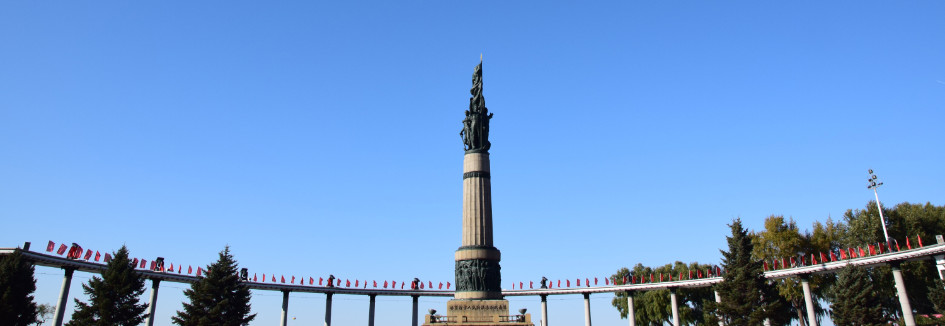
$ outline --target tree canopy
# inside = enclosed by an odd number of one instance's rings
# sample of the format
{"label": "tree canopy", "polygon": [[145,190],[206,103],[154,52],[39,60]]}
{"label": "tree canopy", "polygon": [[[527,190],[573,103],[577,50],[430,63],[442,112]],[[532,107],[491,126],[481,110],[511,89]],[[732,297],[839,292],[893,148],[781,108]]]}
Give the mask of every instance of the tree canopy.
{"label": "tree canopy", "polygon": [[137,325],[143,322],[149,315],[145,312],[147,305],[139,302],[139,297],[145,290],[143,277],[135,271],[128,258],[129,254],[126,247],[122,246],[118,251],[113,254],[113,258],[108,262],[101,278],[93,276],[88,283],[82,285],[84,293],[90,297],[88,305],[75,298],[76,308],[67,326],[81,326],[94,325],[99,326],[122,325]]}
{"label": "tree canopy", "polygon": [[883,302],[876,294],[870,273],[866,269],[849,265],[838,274],[836,286],[831,296],[831,316],[834,322],[838,326],[885,325],[889,323],[890,319],[883,306]]}
{"label": "tree canopy", "polygon": [[238,275],[238,266],[231,253],[228,245],[224,250],[220,252],[218,261],[208,266],[206,276],[191,284],[191,288],[184,291],[185,296],[191,301],[183,304],[183,310],[177,312],[177,316],[172,317],[173,323],[183,326],[240,326],[248,323],[255,318],[256,314],[250,314],[251,310],[250,300],[251,295],[248,287],[242,283]]}
{"label": "tree canopy", "polygon": [[707,315],[705,322],[710,323],[720,318],[728,325],[735,326],[760,325],[764,323],[765,319],[776,316],[782,304],[780,297],[775,287],[764,278],[763,262],[752,256],[753,246],[747,230],[745,230],[740,219],[735,219],[730,226],[732,235],[727,237],[728,251],[721,251],[723,257],[722,266],[724,270],[723,280],[714,287],[721,298],[721,303],[707,302],[707,310],[716,314],[716,316]]}
{"label": "tree canopy", "polygon": [[38,311],[32,293],[36,290],[34,274],[34,267],[30,262],[23,258],[21,253],[18,249],[11,255],[0,258],[0,325],[25,326],[36,322]]}

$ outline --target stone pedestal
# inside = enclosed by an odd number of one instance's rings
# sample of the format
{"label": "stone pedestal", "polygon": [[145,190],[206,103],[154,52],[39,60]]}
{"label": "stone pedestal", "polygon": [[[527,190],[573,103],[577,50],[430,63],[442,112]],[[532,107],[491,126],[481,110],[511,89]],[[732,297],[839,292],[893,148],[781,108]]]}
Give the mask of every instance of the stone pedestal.
{"label": "stone pedestal", "polygon": [[509,315],[508,300],[452,300],[447,303],[447,316],[435,315],[426,315],[424,326],[449,325],[480,326],[533,326],[530,314],[521,314]]}

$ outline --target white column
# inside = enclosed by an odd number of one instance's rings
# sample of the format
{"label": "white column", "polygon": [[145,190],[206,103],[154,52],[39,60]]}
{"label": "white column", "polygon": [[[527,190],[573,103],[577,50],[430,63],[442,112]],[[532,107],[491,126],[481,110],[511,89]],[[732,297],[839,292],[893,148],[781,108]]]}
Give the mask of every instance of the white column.
{"label": "white column", "polygon": [[584,293],[584,299],[585,321],[585,326],[591,326],[591,317],[590,304],[589,299],[590,293]]}
{"label": "white column", "polygon": [[672,315],[673,325],[677,326],[681,324],[679,322],[678,307],[676,289],[671,287],[670,291],[671,301]]}
{"label": "white column", "polygon": [[332,295],[334,295],[330,292],[329,292],[327,293],[326,294],[326,302],[325,317],[324,326],[331,326]]}
{"label": "white column", "polygon": [[65,273],[61,289],[57,306],[54,317],[54,326],[62,326],[64,316],[64,312],[68,299],[69,292],[74,269],[70,267],[63,267]]}
{"label": "white column", "polygon": [[914,326],[916,325],[911,306],[908,297],[904,283],[901,270],[898,262],[891,264],[891,265],[894,278],[902,311],[904,321],[906,326]]}
{"label": "white column", "polygon": [[281,316],[281,320],[280,325],[282,326],[286,326],[287,324],[288,310],[289,296],[289,292],[288,290],[282,290],[283,298]]}
{"label": "white column", "polygon": [[418,300],[419,296],[417,295],[413,295],[412,298],[412,326],[418,326]]}
{"label": "white column", "polygon": [[[719,293],[717,292],[719,291],[714,291],[715,300],[717,304],[720,304],[721,302],[721,298]],[[721,316],[719,314],[718,318],[719,322],[719,326],[724,326],[724,322]]]}
{"label": "white column", "polygon": [[154,322],[156,306],[158,294],[159,286],[161,280],[157,279],[151,279],[152,286],[149,304],[148,312],[148,316],[146,326],[153,326]]}
{"label": "white column", "polygon": [[548,326],[548,322],[547,301],[547,295],[541,295],[541,314],[542,326]]}
{"label": "white column", "polygon": [[629,326],[635,326],[635,317],[634,304],[632,295],[633,294],[629,291],[626,292],[628,311]]}
{"label": "white column", "polygon": [[369,295],[369,315],[368,326],[374,326],[375,312],[375,308],[376,294],[373,294]]}
{"label": "white column", "polygon": [[804,274],[800,276],[801,281],[803,290],[804,296],[807,312],[808,326],[817,326],[816,313],[814,309],[814,304],[811,292],[809,281],[809,275]]}

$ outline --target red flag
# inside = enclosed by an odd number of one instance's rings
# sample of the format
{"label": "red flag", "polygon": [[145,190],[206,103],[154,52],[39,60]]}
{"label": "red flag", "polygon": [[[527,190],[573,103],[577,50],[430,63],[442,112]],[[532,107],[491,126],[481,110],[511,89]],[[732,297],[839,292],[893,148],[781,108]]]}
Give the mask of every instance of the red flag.
{"label": "red flag", "polygon": [[441,282],[439,282],[438,287],[439,290],[442,290],[443,286],[443,283]]}
{"label": "red flag", "polygon": [[576,281],[576,286],[580,287],[581,285],[581,280],[578,278]]}
{"label": "red flag", "polygon": [[605,285],[609,285],[609,278],[605,278]]}
{"label": "red flag", "polygon": [[47,252],[52,252],[55,248],[55,243],[52,241],[48,241],[48,243],[46,249]]}
{"label": "red flag", "polygon": [[594,285],[596,286],[598,283],[598,279],[599,278],[595,277]]}
{"label": "red flag", "polygon": [[654,274],[651,273],[650,277],[650,281],[651,283],[655,281],[655,279]]}
{"label": "red flag", "polygon": [[100,252],[96,251],[94,259],[94,261],[98,262],[100,260],[101,256]]}
{"label": "red flag", "polygon": [[823,263],[824,263],[828,261],[828,259],[826,255],[822,252],[820,254],[822,264]]}
{"label": "red flag", "polygon": [[691,279],[689,280],[693,279],[693,275],[692,270],[689,270],[688,273],[688,279]]}
{"label": "red flag", "polygon": [[257,282],[257,277],[256,273],[254,273],[253,280],[253,282]]}
{"label": "red flag", "polygon": [[551,289],[549,288],[554,288],[554,283],[553,281],[548,283],[548,288]]}
{"label": "red flag", "polygon": [[375,280],[373,280],[373,287],[376,288],[377,288],[377,281]]}
{"label": "red flag", "polygon": [[105,253],[104,256],[103,262],[107,263],[108,262],[110,261],[112,257],[111,256],[109,253]]}
{"label": "red flag", "polygon": [[763,261],[763,267],[764,271],[768,271],[769,269],[769,267],[767,261]]}
{"label": "red flag", "polygon": [[896,245],[896,251],[901,251],[900,247],[897,240],[894,240]]}
{"label": "red flag", "polygon": [[401,289],[404,289],[404,287],[406,283],[407,282],[401,282]]}
{"label": "red flag", "polygon": [[[835,253],[836,252],[831,251],[830,254],[830,261],[833,262],[837,261],[837,257]],[[842,255],[842,250],[841,253]]]}
{"label": "red flag", "polygon": [[663,282],[663,275],[661,272],[659,275],[660,282]]}
{"label": "red flag", "polygon": [[557,280],[557,287],[561,288],[559,287],[561,287],[561,283],[560,280],[561,279]]}
{"label": "red flag", "polygon": [[865,257],[866,255],[866,254],[862,247],[859,248],[860,253],[860,257]]}
{"label": "red flag", "polygon": [[912,249],[911,246],[909,238],[907,236],[907,240],[906,243],[907,249],[911,250]]}
{"label": "red flag", "polygon": [[153,271],[154,270],[156,269],[156,263],[155,261],[151,261],[150,267],[149,269]]}
{"label": "red flag", "polygon": [[323,283],[323,279],[321,276],[319,279],[319,285],[320,287]]}
{"label": "red flag", "polygon": [[570,281],[568,278],[566,281],[567,284],[565,285],[568,287],[570,287]]}
{"label": "red flag", "polygon": [[67,246],[65,244],[61,244],[58,250],[57,249],[57,254],[59,255],[63,255],[66,251],[67,250]]}
{"label": "red flag", "polygon": [[451,285],[451,283],[449,282],[447,282],[447,287],[446,285],[447,290],[449,290]]}
{"label": "red flag", "polygon": [[351,284],[350,280],[347,280],[347,278],[345,283],[347,284],[344,286],[349,287],[351,286]]}
{"label": "red flag", "polygon": [[533,289],[533,281],[530,281],[530,289]]}
{"label": "red flag", "polygon": [[716,266],[717,277],[718,276],[722,276],[722,271],[720,267]]}
{"label": "red flag", "polygon": [[869,255],[874,255],[876,254],[874,248],[874,247],[871,243],[869,246],[868,244],[868,249]]}
{"label": "red flag", "polygon": [[427,287],[431,289],[433,288],[432,281],[429,281],[429,286]]}
{"label": "red flag", "polygon": [[192,272],[192,266],[189,265],[188,268],[188,274],[191,274]]}
{"label": "red flag", "polygon": [[341,281],[340,279],[336,279],[336,286],[340,286],[341,282]]}
{"label": "red flag", "polygon": [[424,289],[424,283],[420,282],[419,283],[419,287],[420,289]]}
{"label": "red flag", "polygon": [[174,270],[173,266],[174,267],[173,263],[172,264],[171,262],[168,270],[172,272],[174,271]]}
{"label": "red flag", "polygon": [[365,290],[367,286],[367,282],[366,280],[362,283],[364,284],[363,287]]}
{"label": "red flag", "polygon": [[701,270],[697,270],[697,274],[698,278],[702,278],[703,276],[702,277],[702,272]]}
{"label": "red flag", "polygon": [[314,284],[314,280],[311,276],[309,279],[309,285],[313,285]]}
{"label": "red flag", "polygon": [[[271,277],[271,282],[273,283],[277,282],[276,281],[274,274],[272,274]],[[198,270],[199,272],[199,268],[198,266]]]}
{"label": "red flag", "polygon": [[304,285],[304,277],[300,276],[299,279],[299,283],[300,285]]}
{"label": "red flag", "polygon": [[134,258],[131,265],[133,268],[137,268],[138,264],[138,259],[136,258]]}
{"label": "red flag", "polygon": [[266,276],[263,272],[262,277],[262,282],[265,282],[266,280]]}
{"label": "red flag", "polygon": [[182,265],[179,265],[178,268],[178,274],[181,274],[182,269]]}
{"label": "red flag", "polygon": [[520,282],[519,284],[519,288],[520,290],[523,289],[523,282]]}
{"label": "red flag", "polygon": [[589,287],[591,285],[588,278],[586,278],[585,281],[585,286]]}
{"label": "red flag", "polygon": [[83,259],[87,261],[91,258],[92,254],[92,251],[89,249],[88,249],[85,254]]}
{"label": "red flag", "polygon": [[388,284],[388,283],[385,279],[383,286],[383,288],[387,288]]}
{"label": "red flag", "polygon": [[922,243],[921,236],[919,235],[917,235],[917,240],[919,248],[924,247]]}
{"label": "red flag", "polygon": [[294,284],[295,278],[295,276],[292,276],[291,279],[290,283],[293,284]]}
{"label": "red flag", "polygon": [[140,262],[140,267],[138,268],[145,268],[147,263],[148,262],[144,259],[141,259]]}
{"label": "red flag", "polygon": [[[627,284],[628,282],[628,278],[629,277],[625,276],[623,278],[623,284]],[[635,283],[633,275],[632,277],[631,275],[629,280],[631,284],[634,283]]]}
{"label": "red flag", "polygon": [[356,280],[355,282],[355,286],[356,288],[359,287],[360,282],[358,281],[360,280]]}
{"label": "red flag", "polygon": [[202,272],[203,272],[202,267],[198,266],[197,272],[196,276],[199,277],[201,276]]}
{"label": "red flag", "polygon": [[883,253],[883,243],[878,243],[877,248],[878,246],[878,253],[881,254]]}

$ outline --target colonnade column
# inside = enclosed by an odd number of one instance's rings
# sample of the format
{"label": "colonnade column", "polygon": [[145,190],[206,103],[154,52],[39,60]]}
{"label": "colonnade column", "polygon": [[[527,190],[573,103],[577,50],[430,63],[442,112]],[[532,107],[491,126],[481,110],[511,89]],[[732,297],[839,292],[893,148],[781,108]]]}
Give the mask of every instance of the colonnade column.
{"label": "colonnade column", "polygon": [[804,296],[807,312],[808,326],[816,326],[818,325],[816,317],[816,313],[814,309],[814,304],[811,292],[809,281],[809,274],[801,274],[800,278],[803,290]]}
{"label": "colonnade column", "polygon": [[[718,291],[714,291],[715,300],[717,304],[721,303],[721,299],[720,295]],[[724,326],[724,322],[721,316],[718,316],[719,323],[718,321],[719,326]]]}
{"label": "colonnade column", "polygon": [[673,325],[680,325],[679,321],[678,308],[676,288],[670,288],[671,305],[672,311],[672,315]]}
{"label": "colonnade column", "polygon": [[160,281],[160,279],[151,279],[152,287],[150,296],[150,300],[148,310],[148,316],[146,326],[153,326],[155,315],[156,306]]}
{"label": "colonnade column", "polygon": [[547,295],[540,295],[541,301],[541,316],[542,326],[548,326],[548,322],[547,303]]}
{"label": "colonnade column", "polygon": [[904,321],[906,326],[914,326],[916,325],[912,310],[905,287],[900,266],[900,262],[897,261],[890,264],[894,278],[901,307]]}
{"label": "colonnade column", "polygon": [[326,302],[325,317],[324,326],[331,326],[331,319],[332,301],[332,297],[333,293],[327,291],[326,296]]}
{"label": "colonnade column", "polygon": [[63,267],[65,273],[61,289],[57,306],[54,317],[54,326],[62,326],[64,316],[64,312],[68,299],[69,292],[71,285],[72,277],[74,273],[75,269],[71,267]]}
{"label": "colonnade column", "polygon": [[412,295],[412,326],[418,326],[418,301],[419,295]]}
{"label": "colonnade column", "polygon": [[374,326],[375,312],[375,308],[376,294],[370,294],[369,297],[369,307],[368,326]]}
{"label": "colonnade column", "polygon": [[627,298],[628,316],[629,322],[629,326],[635,326],[635,315],[633,297],[631,292],[630,291],[626,291],[625,293]]}
{"label": "colonnade column", "polygon": [[283,298],[282,304],[281,319],[280,325],[282,326],[286,326],[287,324],[288,311],[289,295],[289,291],[287,290],[282,290]]}
{"label": "colonnade column", "polygon": [[591,318],[590,303],[589,299],[590,295],[590,293],[583,293],[584,297],[585,322],[585,326],[591,326]]}

